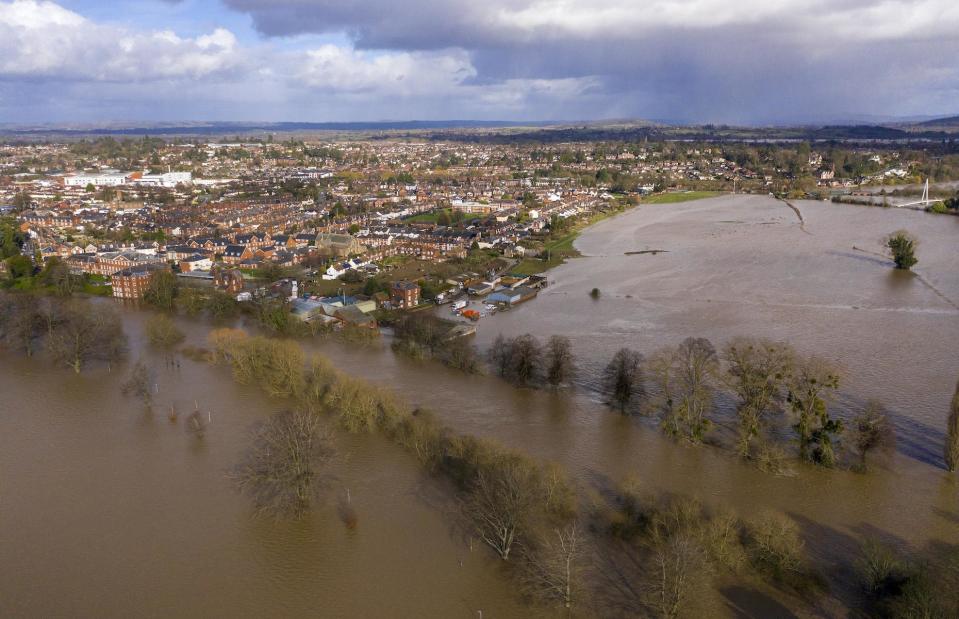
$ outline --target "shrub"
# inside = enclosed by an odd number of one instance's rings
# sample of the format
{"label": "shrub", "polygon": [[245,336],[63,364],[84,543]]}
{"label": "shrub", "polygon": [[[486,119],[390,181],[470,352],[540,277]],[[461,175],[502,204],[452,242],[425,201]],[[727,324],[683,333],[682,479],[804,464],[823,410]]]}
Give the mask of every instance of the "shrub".
{"label": "shrub", "polygon": [[781,514],[769,514],[747,527],[747,549],[750,560],[755,569],[780,583],[793,585],[797,588],[803,588],[808,572],[803,554],[804,544],[800,538],[798,528],[792,520]]}
{"label": "shrub", "polygon": [[897,269],[908,270],[912,268],[918,261],[915,255],[915,250],[918,244],[918,240],[908,232],[904,230],[900,230],[891,234],[886,238],[885,243],[891,254]]}
{"label": "shrub", "polygon": [[185,336],[177,327],[171,318],[163,314],[157,314],[149,318],[146,324],[146,332],[149,343],[153,346],[158,348],[169,349],[182,342]]}

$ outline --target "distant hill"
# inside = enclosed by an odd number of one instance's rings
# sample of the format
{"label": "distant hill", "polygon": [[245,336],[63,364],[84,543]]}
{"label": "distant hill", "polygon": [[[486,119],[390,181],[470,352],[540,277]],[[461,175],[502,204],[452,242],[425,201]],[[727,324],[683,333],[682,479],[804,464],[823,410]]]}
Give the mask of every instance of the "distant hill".
{"label": "distant hill", "polygon": [[845,124],[755,127],[705,124],[691,125],[630,119],[612,119],[592,121],[535,121],[423,120],[368,122],[230,122],[226,121],[70,123],[24,125],[0,124],[0,137],[16,140],[75,140],[108,136],[127,137],[190,137],[209,140],[231,140],[235,135],[258,139],[272,134],[305,137],[312,132],[333,138],[351,136],[378,138],[409,137],[476,142],[517,143],[661,140],[773,141],[781,140],[840,141],[896,141],[956,139],[959,134],[959,116],[947,118],[895,124]]}
{"label": "distant hill", "polygon": [[145,135],[160,136],[164,135],[219,136],[260,133],[404,131],[463,129],[532,128],[559,125],[554,121],[488,121],[466,120],[430,121],[411,120],[407,121],[360,122],[220,122],[148,123],[61,124],[38,125],[0,125],[0,135],[17,136],[68,136]]}
{"label": "distant hill", "polygon": [[929,120],[914,124],[913,127],[919,127],[923,129],[957,130],[959,130],[959,116],[950,116],[952,117],[947,117]]}
{"label": "distant hill", "polygon": [[882,126],[859,125],[851,126],[827,126],[810,130],[808,136],[817,139],[876,139],[891,140],[902,139],[910,137],[908,133],[900,129]]}

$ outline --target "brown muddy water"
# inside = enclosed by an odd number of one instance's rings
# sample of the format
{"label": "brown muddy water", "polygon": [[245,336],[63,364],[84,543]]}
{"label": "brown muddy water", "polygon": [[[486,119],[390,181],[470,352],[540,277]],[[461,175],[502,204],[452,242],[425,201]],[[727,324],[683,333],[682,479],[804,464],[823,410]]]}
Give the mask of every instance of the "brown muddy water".
{"label": "brown muddy water", "polygon": [[[476,342],[482,346],[503,334],[569,335],[579,359],[581,375],[575,394],[516,390],[489,376],[465,376],[434,364],[394,356],[386,346],[360,347],[325,341],[305,345],[331,357],[344,370],[390,387],[413,404],[429,407],[457,431],[490,437],[535,456],[564,463],[585,493],[633,477],[649,492],[674,492],[729,506],[748,518],[765,510],[781,510],[798,520],[810,550],[825,571],[848,574],[859,536],[868,535],[918,547],[933,541],[959,543],[959,487],[941,468],[944,421],[959,369],[959,219],[895,210],[796,201],[805,224],[783,203],[764,197],[728,196],[699,202],[644,207],[594,226],[576,242],[585,256],[551,271],[552,285],[532,302],[481,321]],[[294,523],[257,520],[223,475],[242,451],[250,423],[283,406],[232,382],[228,371],[182,359],[180,370],[166,369],[163,357],[142,351],[142,312],[123,313],[133,353],[150,357],[158,371],[159,392],[152,416],[118,393],[127,368],[98,369],[78,378],[39,360],[0,356],[0,616],[210,616],[479,617],[530,617],[487,552],[471,551],[455,526],[449,493],[397,448],[373,436],[338,436],[338,460],[326,484],[323,502],[306,521]],[[723,449],[689,447],[666,440],[648,420],[621,417],[605,409],[593,393],[597,373],[617,348],[626,345],[647,353],[690,335],[710,337],[717,345],[740,333],[787,340],[800,350],[840,361],[847,373],[837,410],[844,413],[877,396],[891,409],[900,437],[895,456],[868,475],[800,468],[794,477],[772,477],[739,462]],[[906,227],[922,239],[916,275],[894,272],[889,262],[875,256],[884,233]],[[188,412],[196,401],[214,420],[201,443],[165,416],[171,403]],[[757,596],[732,591],[714,602],[709,615],[733,617],[744,598],[758,608]],[[360,520],[356,531],[346,531],[335,513],[348,487]],[[191,343],[201,343],[210,326],[184,323]],[[846,599],[853,586],[841,576],[832,593]],[[654,247],[669,253],[626,255]],[[587,296],[593,286],[603,291],[598,302]]]}

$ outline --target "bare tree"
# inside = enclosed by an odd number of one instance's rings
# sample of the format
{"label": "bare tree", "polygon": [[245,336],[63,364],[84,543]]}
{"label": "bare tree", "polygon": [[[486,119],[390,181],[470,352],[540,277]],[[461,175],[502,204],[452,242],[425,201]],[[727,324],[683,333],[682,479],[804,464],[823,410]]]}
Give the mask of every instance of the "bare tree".
{"label": "bare tree", "polygon": [[538,340],[530,334],[525,334],[511,339],[508,377],[514,382],[521,385],[527,385],[538,380],[542,372],[542,348]]}
{"label": "bare tree", "polygon": [[70,266],[58,258],[51,258],[47,262],[39,277],[43,283],[52,287],[56,293],[62,296],[69,296],[82,287],[84,278],[71,272]]}
{"label": "bare tree", "polygon": [[240,490],[251,498],[258,512],[278,516],[286,515],[299,516],[309,509],[316,492],[320,477],[318,469],[332,458],[333,450],[331,436],[322,430],[318,416],[302,412],[285,411],[273,415],[266,420],[255,425],[252,430],[252,441],[240,464],[233,469],[232,477]]}
{"label": "bare tree", "polygon": [[647,371],[650,375],[655,389],[648,403],[648,408],[651,413],[657,415],[661,418],[664,431],[672,435],[680,435],[679,417],[676,411],[678,390],[677,349],[670,347],[666,347],[655,352],[646,363]]}
{"label": "bare tree", "polygon": [[476,347],[463,337],[457,337],[450,340],[446,340],[439,352],[439,358],[446,366],[468,373],[473,373],[478,371],[479,361],[477,356]]}
{"label": "bare tree", "polygon": [[677,375],[680,392],[677,410],[685,437],[694,442],[701,442],[712,426],[712,422],[708,416],[712,409],[714,388],[713,382],[718,370],[718,358],[715,348],[709,340],[704,338],[688,338],[679,345],[677,352],[678,370]]}
{"label": "bare tree", "polygon": [[852,425],[852,443],[860,458],[859,469],[865,471],[867,467],[867,454],[877,449],[886,451],[891,450],[895,443],[894,431],[882,403],[876,400],[870,400],[865,407],[854,419]]}
{"label": "bare tree", "polygon": [[949,471],[955,471],[959,466],[959,383],[957,383],[956,391],[951,402],[951,408],[948,420],[946,444],[944,451],[945,462]]}
{"label": "bare tree", "polygon": [[94,310],[90,305],[71,302],[65,308],[60,321],[53,328],[46,340],[48,350],[53,358],[79,373],[85,364],[93,360],[112,361],[122,358],[126,351],[126,340],[119,317],[113,308],[98,307]]}
{"label": "bare tree", "polygon": [[504,560],[508,560],[511,551],[520,533],[527,525],[537,500],[536,491],[539,485],[535,468],[521,458],[509,457],[492,466],[481,468],[477,473],[463,506],[465,515],[471,520],[474,530],[480,539],[489,546]]}
{"label": "bare tree", "polygon": [[503,335],[499,333],[488,351],[489,361],[495,372],[501,377],[506,378],[508,373],[510,356],[510,347],[509,343]]}
{"label": "bare tree", "polygon": [[784,397],[784,382],[793,364],[795,355],[788,345],[761,339],[740,337],[732,339],[724,348],[722,356],[726,364],[725,381],[740,399],[737,411],[739,422],[739,432],[738,449],[741,457],[751,457],[753,441],[761,435],[766,416],[779,407]]}
{"label": "bare tree", "polygon": [[699,577],[699,572],[704,569],[706,556],[700,544],[691,536],[679,534],[657,545],[653,557],[654,570],[650,582],[650,604],[657,616],[667,619],[673,619],[679,616],[685,602]]}
{"label": "bare tree", "polygon": [[121,387],[122,393],[125,395],[142,399],[145,406],[149,408],[152,402],[152,392],[151,387],[153,382],[150,370],[147,367],[142,361],[137,361],[134,366],[128,379]]}
{"label": "bare tree", "polygon": [[545,536],[534,550],[528,550],[523,553],[526,585],[532,595],[546,602],[560,603],[567,609],[571,608],[581,586],[582,568],[581,562],[582,554],[582,536],[574,523],[564,528],[552,530],[551,535]]}
{"label": "bare tree", "polygon": [[675,348],[668,348],[658,351],[650,361],[648,367],[656,386],[656,394],[653,400],[653,409],[660,415],[664,432],[675,437],[683,437],[693,442],[701,442],[713,424],[708,416],[712,408],[715,378],[718,372],[718,357],[712,344],[706,338],[688,338]]}
{"label": "bare tree", "polygon": [[38,300],[34,295],[26,294],[0,296],[0,341],[14,350],[25,353],[29,356],[33,353],[36,342],[43,332],[43,323]]}
{"label": "bare tree", "polygon": [[571,343],[567,337],[555,335],[548,340],[546,348],[546,381],[553,386],[558,386],[571,381],[575,371]]}
{"label": "bare tree", "polygon": [[645,396],[642,366],[643,357],[639,352],[626,348],[621,348],[614,356],[604,370],[603,385],[610,404],[618,408],[624,413],[638,400]]}
{"label": "bare tree", "polygon": [[529,334],[526,334],[508,339],[499,334],[488,351],[488,359],[495,372],[510,381],[522,385],[528,385],[539,380],[543,372],[543,349],[537,338]]}

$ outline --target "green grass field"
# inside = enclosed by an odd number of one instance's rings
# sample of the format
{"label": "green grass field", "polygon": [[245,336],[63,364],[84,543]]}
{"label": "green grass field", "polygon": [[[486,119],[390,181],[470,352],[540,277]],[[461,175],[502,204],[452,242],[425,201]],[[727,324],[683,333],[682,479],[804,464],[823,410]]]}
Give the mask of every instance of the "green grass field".
{"label": "green grass field", "polygon": [[642,199],[640,204],[667,204],[683,202],[714,197],[721,195],[721,192],[707,191],[689,191],[687,192],[680,192],[656,194]]}
{"label": "green grass field", "polygon": [[[421,213],[403,220],[405,223],[436,223],[439,214],[438,210],[433,212]],[[485,215],[478,213],[463,213],[462,221],[469,221],[485,217]]]}
{"label": "green grass field", "polygon": [[526,258],[509,271],[519,275],[527,275],[538,274],[561,264],[567,259],[578,256],[579,253],[572,244],[586,225],[582,225],[563,236],[545,243],[544,249],[548,250],[550,257],[549,261],[536,258]]}

